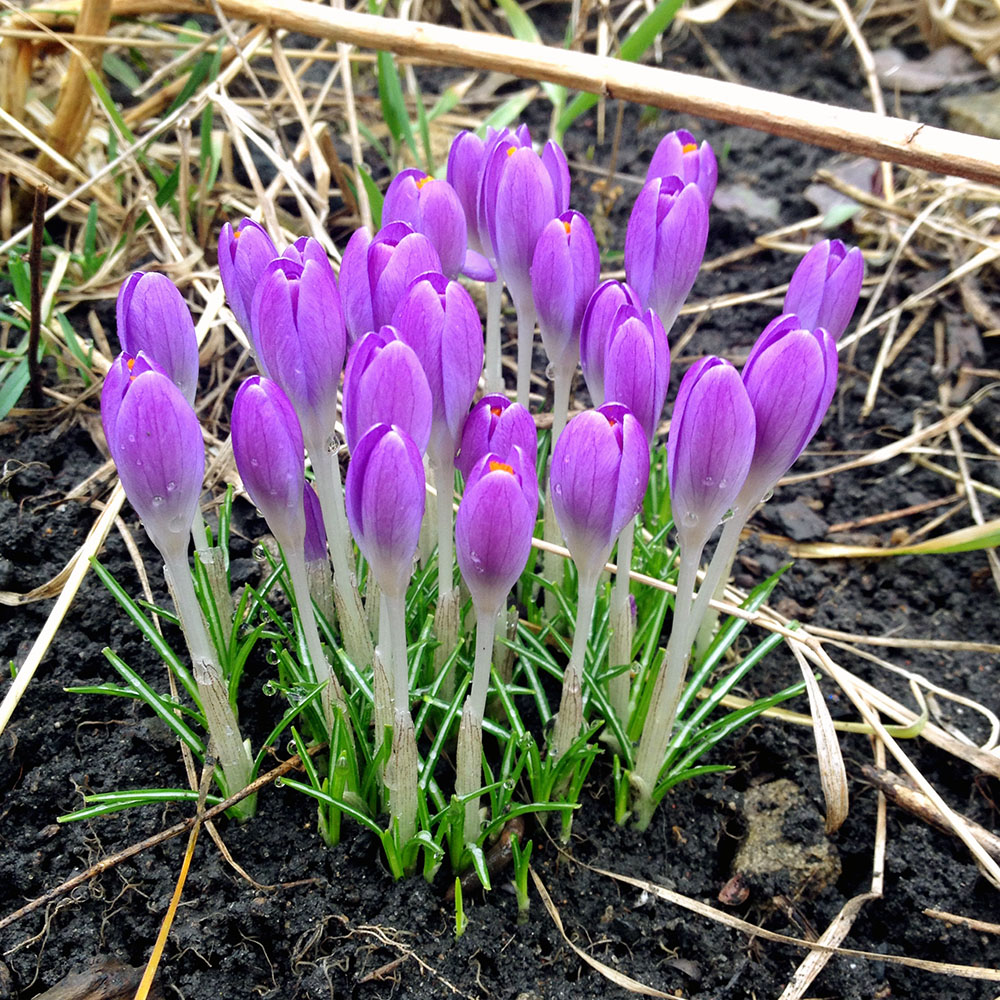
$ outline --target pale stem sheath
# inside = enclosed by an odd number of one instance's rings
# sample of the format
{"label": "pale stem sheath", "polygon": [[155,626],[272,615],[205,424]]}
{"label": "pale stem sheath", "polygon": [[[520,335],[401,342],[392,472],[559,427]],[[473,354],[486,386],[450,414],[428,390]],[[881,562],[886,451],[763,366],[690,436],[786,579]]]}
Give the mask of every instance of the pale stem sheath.
{"label": "pale stem sheath", "polygon": [[517,402],[527,408],[529,407],[531,372],[536,313],[533,302],[517,303]]}
{"label": "pale stem sheath", "polygon": [[504,389],[502,370],[501,347],[501,301],[503,285],[498,273],[497,280],[486,283],[486,296],[487,310],[485,336],[485,390],[487,394],[503,393]]}
{"label": "pale stem sheath", "polygon": [[432,468],[437,499],[438,567],[438,587],[439,601],[448,596],[453,588],[453,576],[454,554],[452,497],[454,480],[454,474],[451,464],[432,460]]}
{"label": "pale stem sheath", "polygon": [[[627,523],[619,537],[617,555],[617,570],[610,600],[610,624],[612,631],[609,647],[609,667],[614,668],[631,664],[632,630],[632,617],[629,598],[629,578],[634,542],[635,522],[634,518]],[[624,724],[628,719],[630,692],[630,680],[628,669],[609,680],[609,700],[619,720]]]}
{"label": "pale stem sheath", "polygon": [[667,648],[666,661],[657,679],[641,737],[633,777],[637,792],[637,806],[640,828],[644,828],[643,818],[647,824],[652,812],[651,798],[669,745],[690,652],[690,621],[697,570],[705,542],[703,538],[700,544],[681,544],[681,554],[676,593],[674,622]]}
{"label": "pale stem sheath", "polygon": [[552,755],[559,756],[566,752],[579,735],[582,724],[582,682],[586,651],[593,614],[599,571],[585,574],[578,566],[578,601],[576,625],[570,659],[565,670],[559,711],[553,731],[552,744]]}
{"label": "pale stem sheath", "polygon": [[201,610],[193,587],[186,554],[179,557],[164,556],[164,569],[169,588],[172,593],[193,664],[193,673],[210,738],[213,743],[231,795],[250,784],[252,763],[249,752],[241,737],[236,716],[228,697],[228,687],[216,660],[216,655],[201,615]]}

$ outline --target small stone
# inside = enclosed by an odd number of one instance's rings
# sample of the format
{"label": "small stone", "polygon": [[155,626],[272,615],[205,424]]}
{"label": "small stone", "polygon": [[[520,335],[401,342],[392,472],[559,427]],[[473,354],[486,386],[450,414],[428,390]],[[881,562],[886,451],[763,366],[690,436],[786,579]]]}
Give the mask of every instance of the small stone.
{"label": "small stone", "polygon": [[959,131],[991,138],[1000,138],[1000,90],[992,92],[961,95],[944,99],[942,103],[948,113],[950,127]]}

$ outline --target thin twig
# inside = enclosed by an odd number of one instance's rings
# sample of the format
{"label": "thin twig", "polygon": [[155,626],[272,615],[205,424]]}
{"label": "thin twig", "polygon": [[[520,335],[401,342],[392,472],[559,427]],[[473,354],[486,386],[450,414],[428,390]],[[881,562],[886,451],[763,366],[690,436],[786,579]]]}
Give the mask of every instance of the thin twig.
{"label": "thin twig", "polygon": [[43,184],[35,188],[32,217],[32,232],[29,256],[30,292],[30,314],[28,348],[28,360],[29,376],[32,404],[36,409],[41,408],[43,402],[42,387],[42,375],[39,354],[41,322],[42,278],[42,250],[44,227],[44,215],[48,192],[48,186]]}

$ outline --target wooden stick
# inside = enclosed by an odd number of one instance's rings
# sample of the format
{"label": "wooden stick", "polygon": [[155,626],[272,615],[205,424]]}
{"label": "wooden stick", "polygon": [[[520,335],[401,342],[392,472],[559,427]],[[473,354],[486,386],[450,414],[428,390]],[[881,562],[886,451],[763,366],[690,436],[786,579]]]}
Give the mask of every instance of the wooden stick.
{"label": "wooden stick", "polygon": [[[1000,184],[1000,141],[778,94],[754,88],[599,56],[519,41],[509,37],[333,9],[303,0],[271,0],[266,6],[255,0],[219,0],[219,7],[230,17],[368,48],[381,49],[435,63],[499,71],[528,79],[555,82],[577,90],[701,116],[825,147],[987,183]],[[211,14],[211,6],[202,0],[112,0],[113,15],[121,17],[175,12]],[[72,23],[72,12],[79,10],[80,0],[65,0],[58,15],[35,7],[30,12],[49,25]]]}

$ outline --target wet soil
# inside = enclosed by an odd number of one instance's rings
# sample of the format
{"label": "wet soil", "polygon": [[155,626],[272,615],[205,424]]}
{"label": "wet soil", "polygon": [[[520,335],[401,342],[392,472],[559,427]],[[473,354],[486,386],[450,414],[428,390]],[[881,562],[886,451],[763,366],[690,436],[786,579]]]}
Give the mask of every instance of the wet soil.
{"label": "wet soil", "polygon": [[[614,826],[607,765],[599,761],[565,851],[532,825],[534,868],[559,912],[569,939],[596,959],[668,995],[717,1000],[778,997],[804,953],[721,926],[596,872],[589,865],[650,881],[800,939],[823,931],[847,900],[870,889],[876,798],[858,774],[872,754],[866,737],[848,734],[841,739],[851,780],[851,812],[840,832],[826,837],[814,743],[810,731],[766,721],[730,739],[719,755],[734,771],[690,782],[673,792],[645,834]],[[160,969],[162,995],[193,1000],[255,996],[280,1000],[471,997],[510,1000],[585,1000],[628,995],[582,961],[561,936],[534,889],[528,921],[519,923],[514,893],[500,876],[493,892],[467,899],[468,930],[456,941],[447,877],[392,882],[371,836],[352,830],[337,849],[323,847],[309,802],[284,787],[263,791],[255,821],[218,824],[227,848],[260,885],[243,880],[203,833]],[[0,917],[100,861],[188,816],[186,807],[144,808],[85,823],[57,826],[55,817],[80,806],[86,792],[186,782],[175,743],[147,711],[131,703],[66,694],[63,688],[111,679],[101,648],[108,644],[150,678],[163,672],[96,579],[89,578],[0,743]],[[999,641],[996,597],[982,553],[947,556],[796,563],[773,595],[779,607],[812,624],[865,633]],[[184,837],[135,855],[0,932],[0,998],[30,999],[96,959],[145,964],[180,870]],[[1000,923],[1000,900],[959,842],[890,807],[884,895],[865,904],[844,946],[989,968],[1000,964],[1000,937],[926,916],[928,907]],[[86,502],[62,498],[103,462],[80,415],[64,422],[23,420],[8,440],[0,519],[0,589],[25,592],[54,576],[86,535],[96,515]],[[619,171],[641,177],[660,133],[687,126],[723,151],[722,181],[742,181],[778,202],[779,220],[765,223],[737,210],[714,211],[708,261],[749,243],[757,232],[815,214],[801,194],[829,153],[729,126],[665,114],[640,131],[638,108],[627,108]],[[855,107],[867,106],[854,54],[818,33],[778,32],[766,13],[735,12],[703,32],[741,81]],[[939,378],[931,329],[922,330],[889,372],[872,418],[858,418],[878,342],[868,337],[844,372],[840,398],[799,469],[818,468],[910,432],[916,410],[933,417]],[[753,522],[759,532],[824,539],[829,526],[947,496],[954,488],[938,474],[899,461],[785,488]],[[935,975],[880,959],[833,958],[807,995],[851,1000],[930,997],[991,1000],[997,985]],[[995,662],[982,653],[890,649],[885,658],[999,710]],[[998,782],[922,743],[907,748],[951,804],[990,829],[997,829]],[[742,353],[780,305],[769,301],[709,314],[675,365],[674,390],[687,358],[710,352]],[[691,299],[778,285],[789,278],[789,257],[766,252],[701,276]],[[52,605],[45,602],[0,610],[0,656],[19,663]],[[260,692],[269,667],[252,662],[240,714],[256,740],[271,727],[275,705]],[[737,582],[755,582],[785,562],[785,551],[752,538],[737,566]],[[608,149],[595,143],[593,116],[580,120],[566,139],[570,160],[607,166]],[[797,680],[795,663],[777,653],[747,681],[751,691],[768,692]],[[237,571],[253,576],[252,540],[263,528],[251,511],[238,507]],[[120,536],[114,533],[101,558],[134,595],[140,586]],[[667,53],[668,65],[715,75],[701,43],[690,37]],[[956,87],[901,100],[904,114],[943,125],[941,103]],[[772,865],[759,862],[732,884],[765,813]],[[907,701],[905,684],[876,666],[845,658],[845,664]],[[577,170],[573,207],[594,211],[593,175]],[[633,191],[629,188],[609,216],[619,246]],[[975,415],[983,431],[996,438],[998,415],[984,406]],[[995,461],[976,463],[976,478],[1000,487]],[[854,718],[841,697],[825,683],[835,716]],[[864,529],[877,545],[888,542],[892,523]],[[998,368],[995,346],[982,367]]]}

